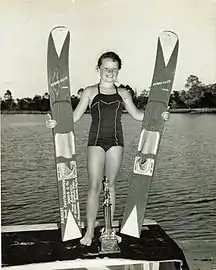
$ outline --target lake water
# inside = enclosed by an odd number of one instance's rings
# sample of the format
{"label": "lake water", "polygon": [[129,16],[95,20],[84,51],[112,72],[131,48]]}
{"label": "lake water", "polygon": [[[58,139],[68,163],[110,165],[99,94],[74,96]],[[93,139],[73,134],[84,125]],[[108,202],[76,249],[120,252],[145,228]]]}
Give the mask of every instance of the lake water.
{"label": "lake water", "polygon": [[[192,269],[216,269],[216,145],[216,114],[172,114],[170,120],[166,123],[161,145],[154,179],[152,185],[147,212],[147,217],[156,220],[166,231],[172,237],[181,245]],[[45,223],[57,222],[59,217],[57,191],[54,162],[53,145],[51,131],[45,127],[46,115],[1,115],[1,143],[2,167],[1,196],[2,225]],[[121,219],[131,178],[131,172],[138,142],[141,124],[133,120],[129,115],[125,114],[122,119],[125,141],[125,149],[123,162],[120,174],[117,181],[116,219]],[[86,115],[75,125],[77,142],[77,155],[79,178],[79,192],[81,204],[81,217],[85,219],[85,212],[87,193],[86,147],[91,115]],[[102,206],[97,218],[102,218]]]}

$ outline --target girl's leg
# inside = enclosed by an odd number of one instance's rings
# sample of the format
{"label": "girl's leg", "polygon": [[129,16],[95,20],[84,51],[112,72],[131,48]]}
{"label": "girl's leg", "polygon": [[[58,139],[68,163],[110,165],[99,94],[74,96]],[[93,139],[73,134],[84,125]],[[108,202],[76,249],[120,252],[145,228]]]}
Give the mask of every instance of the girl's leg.
{"label": "girl's leg", "polygon": [[87,208],[87,230],[85,235],[80,241],[81,244],[89,246],[91,244],[94,233],[94,226],[99,206],[99,198],[102,187],[102,182],[104,174],[105,156],[105,152],[101,147],[93,146],[89,146],[87,152],[88,150],[88,159],[87,161],[88,165],[89,187],[88,193]]}
{"label": "girl's leg", "polygon": [[115,192],[116,184],[116,179],[118,175],[122,161],[123,155],[123,147],[119,146],[112,146],[106,153],[106,160],[105,167],[106,177],[108,178],[109,182],[109,187],[111,203],[111,221],[113,222],[115,208],[115,204],[116,190]]}

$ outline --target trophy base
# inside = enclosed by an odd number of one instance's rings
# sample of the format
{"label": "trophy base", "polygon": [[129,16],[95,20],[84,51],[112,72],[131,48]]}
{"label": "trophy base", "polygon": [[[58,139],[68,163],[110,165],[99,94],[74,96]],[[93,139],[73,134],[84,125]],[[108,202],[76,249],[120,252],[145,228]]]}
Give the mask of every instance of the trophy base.
{"label": "trophy base", "polygon": [[120,247],[119,249],[117,238],[114,236],[101,236],[101,250],[98,252],[101,254],[107,254],[120,253]]}

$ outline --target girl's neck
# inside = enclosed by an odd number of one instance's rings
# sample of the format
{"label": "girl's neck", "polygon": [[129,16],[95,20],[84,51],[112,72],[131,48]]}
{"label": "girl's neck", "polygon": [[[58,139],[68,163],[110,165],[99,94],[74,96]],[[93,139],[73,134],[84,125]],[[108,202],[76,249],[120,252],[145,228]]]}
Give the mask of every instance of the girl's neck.
{"label": "girl's neck", "polygon": [[105,88],[110,89],[114,88],[114,83],[105,82],[101,80],[100,79],[99,85],[101,88]]}

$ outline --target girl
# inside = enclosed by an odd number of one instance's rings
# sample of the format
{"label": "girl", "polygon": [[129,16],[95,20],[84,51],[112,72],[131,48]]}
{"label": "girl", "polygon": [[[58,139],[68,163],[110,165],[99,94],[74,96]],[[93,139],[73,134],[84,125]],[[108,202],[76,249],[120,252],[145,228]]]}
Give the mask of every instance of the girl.
{"label": "girl", "polygon": [[[89,184],[87,206],[87,229],[86,233],[80,242],[84,245],[90,246],[91,244],[94,232],[94,227],[99,206],[99,198],[102,187],[102,182],[104,175],[106,176],[109,181],[109,186],[111,201],[111,219],[113,220],[115,205],[115,186],[116,180],[122,161],[124,144],[121,120],[122,111],[124,107],[134,119],[141,122],[144,117],[144,112],[137,109],[129,92],[123,88],[118,88],[115,84],[120,69],[122,64],[121,60],[117,54],[113,52],[107,52],[102,54],[98,60],[97,69],[100,74],[100,79],[99,83],[88,87],[82,93],[79,103],[74,111],[74,117],[73,121],[76,122],[82,117],[88,106],[91,108],[92,121],[89,134],[87,153],[87,157]],[[55,127],[54,120],[50,120],[46,122],[49,128]],[[169,112],[164,112],[162,116],[164,120],[168,120],[169,116]]]}

